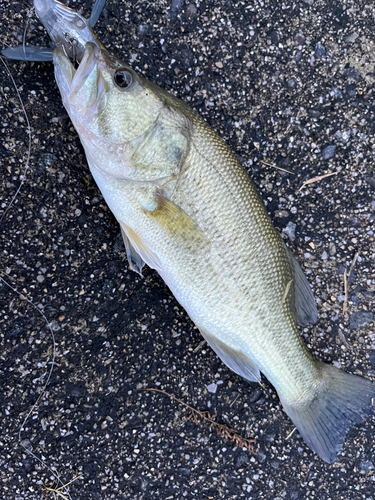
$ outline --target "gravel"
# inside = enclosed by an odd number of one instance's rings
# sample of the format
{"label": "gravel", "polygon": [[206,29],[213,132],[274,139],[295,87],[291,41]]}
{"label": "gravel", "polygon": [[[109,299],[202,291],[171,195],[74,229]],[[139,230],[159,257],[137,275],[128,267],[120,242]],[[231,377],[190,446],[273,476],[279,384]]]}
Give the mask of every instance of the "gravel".
{"label": "gravel", "polygon": [[[20,191],[0,223],[1,272],[0,293],[1,418],[0,425],[0,480],[5,500],[37,500],[43,495],[42,487],[58,487],[54,474],[65,484],[78,477],[68,488],[72,500],[218,499],[372,499],[375,485],[375,447],[373,418],[351,431],[336,464],[325,464],[306,446],[283,411],[273,388],[264,380],[261,387],[245,382],[225,367],[202,340],[197,330],[155,272],[145,269],[144,279],[128,270],[119,228],[91,177],[80,142],[61,103],[51,65],[7,61],[18,86],[31,123],[30,167]],[[371,2],[274,1],[138,2],[110,0],[98,24],[98,34],[110,51],[130,62],[137,71],[191,104],[229,144],[255,182],[276,227],[305,270],[318,302],[319,322],[300,331],[312,354],[349,372],[374,379],[375,336],[373,318],[375,299],[375,174],[374,170],[375,130],[373,21],[375,9]],[[10,77],[2,65],[0,87],[0,219],[15,195],[25,171],[28,148],[27,125]],[[3,47],[21,44],[26,27],[26,43],[44,46],[48,37],[25,2],[0,0],[2,16],[0,27]],[[145,390],[159,387],[200,411],[209,411],[217,422],[230,426],[243,437],[255,439],[253,455],[218,434],[204,421],[193,422],[189,409],[164,394]],[[343,316],[343,277],[336,269],[349,270],[358,251],[348,287],[347,313]],[[282,231],[290,223],[295,225],[294,242]],[[338,174],[308,184],[308,180],[334,172]],[[206,389],[213,384],[218,385],[215,394]],[[352,330],[353,317],[360,320]]]}
{"label": "gravel", "polygon": [[366,327],[370,325],[373,321],[373,315],[371,312],[363,311],[359,311],[354,313],[350,316],[350,328],[353,329],[361,329]]}

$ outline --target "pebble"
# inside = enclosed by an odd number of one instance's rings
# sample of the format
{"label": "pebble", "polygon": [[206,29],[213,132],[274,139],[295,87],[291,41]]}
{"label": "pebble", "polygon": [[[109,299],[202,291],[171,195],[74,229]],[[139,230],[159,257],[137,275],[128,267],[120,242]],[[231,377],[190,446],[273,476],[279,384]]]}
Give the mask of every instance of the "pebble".
{"label": "pebble", "polygon": [[283,230],[284,233],[287,234],[287,235],[291,241],[293,241],[295,240],[295,236],[296,224],[292,222],[289,222],[285,228]]}
{"label": "pebble", "polygon": [[351,133],[350,130],[346,130],[344,131],[337,131],[334,135],[337,140],[342,143],[347,143],[350,138]]}
{"label": "pebble", "polygon": [[348,67],[344,72],[344,76],[349,79],[351,79],[357,81],[361,78],[360,77],[359,71],[352,67]]}
{"label": "pebble", "polygon": [[352,314],[350,318],[350,329],[359,329],[364,328],[370,324],[373,320],[373,315],[371,312],[365,311],[360,311]]}
{"label": "pebble", "polygon": [[[340,275],[344,275],[345,271],[346,268],[344,266],[340,265],[339,264],[336,268],[336,274]],[[356,280],[356,276],[354,272],[351,272],[349,276],[349,274],[347,274],[348,282],[350,283],[354,283]]]}
{"label": "pebble", "polygon": [[249,453],[241,452],[235,461],[235,466],[237,469],[242,467],[248,463],[249,461]]}
{"label": "pebble", "polygon": [[14,156],[13,155],[12,151],[11,151],[0,143],[0,157],[6,158],[12,156]]}
{"label": "pebble", "polygon": [[301,46],[305,45],[306,41],[306,40],[303,34],[299,33],[297,33],[294,39],[296,43],[300,46]]}
{"label": "pebble", "polygon": [[336,87],[332,87],[331,92],[331,93],[334,97],[338,99],[342,99],[343,98],[343,94],[341,90]]}
{"label": "pebble", "polygon": [[215,394],[217,390],[217,384],[215,383],[213,383],[207,386],[208,393],[209,392],[213,394]]}
{"label": "pebble", "polygon": [[44,153],[39,155],[38,164],[39,167],[46,168],[53,166],[57,161],[58,160],[56,156],[56,155],[49,153]]}
{"label": "pebble", "polygon": [[317,110],[313,109],[309,109],[311,110],[308,110],[309,115],[314,119],[316,119],[320,117],[321,116],[321,112]]}
{"label": "pebble", "polygon": [[172,0],[170,10],[173,18],[174,17],[176,16],[178,11],[180,11],[184,3],[184,1],[182,0]]}
{"label": "pebble", "polygon": [[257,456],[258,460],[260,463],[264,463],[267,457],[265,453],[259,452],[258,452]]}
{"label": "pebble", "polygon": [[357,33],[353,33],[349,35],[344,38],[344,41],[347,43],[351,43],[355,41],[358,37],[359,35]]}
{"label": "pebble", "polygon": [[326,50],[324,46],[319,42],[318,42],[315,47],[315,53],[316,57],[320,57],[324,55],[326,52]]}
{"label": "pebble", "polygon": [[355,306],[359,306],[361,303],[361,301],[356,295],[352,295],[351,297],[351,301]]}
{"label": "pebble", "polygon": [[335,244],[331,242],[330,244],[329,242],[329,252],[330,256],[334,256],[336,253],[336,248]]}
{"label": "pebble", "polygon": [[361,474],[366,474],[370,472],[370,471],[375,469],[375,468],[372,462],[370,461],[362,461],[360,465],[361,468],[360,471]]}
{"label": "pebble", "polygon": [[137,31],[140,36],[145,36],[149,34],[151,30],[149,25],[145,24],[140,24],[138,27]]}
{"label": "pebble", "polygon": [[334,145],[328,145],[330,146],[326,146],[322,151],[322,155],[323,159],[327,160],[332,158],[334,155],[336,150],[336,146]]}
{"label": "pebble", "polygon": [[375,368],[375,350],[373,350],[370,352],[369,361],[370,365]]}
{"label": "pebble", "polygon": [[263,395],[263,393],[260,389],[256,389],[250,394],[249,401],[250,403],[254,403],[258,401]]}

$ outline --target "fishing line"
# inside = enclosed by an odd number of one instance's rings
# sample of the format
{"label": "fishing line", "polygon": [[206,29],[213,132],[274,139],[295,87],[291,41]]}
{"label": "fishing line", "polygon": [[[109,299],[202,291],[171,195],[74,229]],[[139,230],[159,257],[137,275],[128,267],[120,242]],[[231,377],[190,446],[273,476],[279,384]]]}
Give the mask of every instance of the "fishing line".
{"label": "fishing line", "polygon": [[[46,468],[56,479],[62,486],[66,486],[64,484],[55,471],[51,468],[41,459],[32,452],[22,441],[21,437],[22,433],[25,429],[25,426],[31,415],[40,402],[40,401],[47,391],[47,387],[50,381],[55,363],[56,353],[56,346],[55,337],[51,326],[45,314],[29,299],[10,284],[6,280],[0,276],[0,280],[23,300],[24,300],[34,308],[43,318],[50,332],[53,346],[52,358],[50,362],[51,366],[49,370],[47,378],[42,390],[37,399],[27,414],[22,423],[18,433],[18,441],[22,448],[31,456]],[[66,495],[71,499],[69,493],[63,493]],[[40,378],[44,376],[44,373]]]}
{"label": "fishing line", "polygon": [[[21,438],[26,424],[35,409],[38,405],[41,399],[46,393],[47,387],[50,381],[55,363],[56,349],[55,337],[50,324],[45,315],[34,303],[8,283],[5,279],[0,276],[0,280],[15,293],[19,295],[22,300],[26,300],[27,303],[34,307],[43,318],[51,334],[53,349],[51,364],[46,381],[41,392],[24,419],[18,433],[18,442],[24,450],[50,472],[62,486],[65,486],[56,471],[51,468],[40,458],[36,455],[23,443]],[[31,129],[30,122],[20,92],[14,79],[4,59],[0,56],[1,61],[8,75],[11,80],[18,97],[25,119],[27,125],[28,143],[26,162],[24,172],[20,177],[21,182],[4,213],[0,219],[0,223],[3,221],[13,204],[24,184],[28,170],[29,170],[32,145],[31,138]],[[28,22],[27,21],[23,36],[23,46],[25,52],[26,35]],[[68,492],[63,493],[71,500],[72,500]]]}
{"label": "fishing line", "polygon": [[2,222],[9,211],[11,207],[19,193],[24,183],[29,168],[31,152],[31,131],[29,119],[24,105],[19,91],[14,79],[8,67],[3,58],[0,56],[1,61],[5,68],[12,82],[17,94],[27,124],[28,144],[26,163],[24,173],[20,177],[21,181],[19,186],[16,192],[12,198],[8,206],[0,219],[0,223]]}

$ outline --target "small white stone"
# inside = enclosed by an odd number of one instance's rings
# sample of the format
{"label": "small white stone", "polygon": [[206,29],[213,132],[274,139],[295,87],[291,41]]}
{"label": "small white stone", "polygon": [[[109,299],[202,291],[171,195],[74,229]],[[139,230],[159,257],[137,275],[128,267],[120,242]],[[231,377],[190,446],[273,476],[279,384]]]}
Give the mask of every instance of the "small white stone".
{"label": "small white stone", "polygon": [[217,384],[215,383],[213,383],[207,386],[207,390],[211,393],[215,394],[217,390]]}

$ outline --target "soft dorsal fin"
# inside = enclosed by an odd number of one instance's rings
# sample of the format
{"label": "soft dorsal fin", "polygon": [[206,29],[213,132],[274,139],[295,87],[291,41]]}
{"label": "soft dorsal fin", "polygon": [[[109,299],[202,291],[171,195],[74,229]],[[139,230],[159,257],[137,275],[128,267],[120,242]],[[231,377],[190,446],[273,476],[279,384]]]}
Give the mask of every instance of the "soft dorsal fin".
{"label": "soft dorsal fin", "polygon": [[256,365],[244,354],[240,351],[233,348],[224,343],[202,328],[199,327],[200,332],[210,346],[224,363],[226,365],[233,371],[245,379],[251,382],[261,382],[261,377],[260,372]]}
{"label": "soft dorsal fin", "polygon": [[297,261],[290,251],[286,247],[287,254],[293,269],[294,275],[294,286],[295,308],[294,315],[296,323],[301,326],[314,325],[318,317],[318,313],[313,293],[310,285],[305,275]]}

